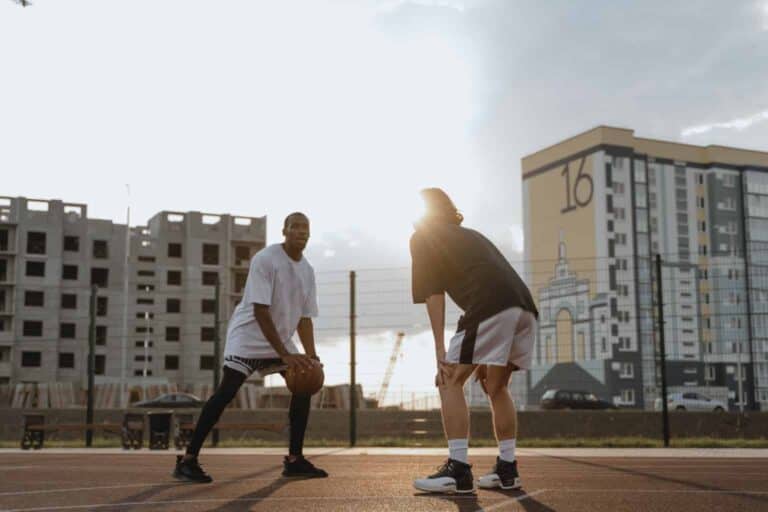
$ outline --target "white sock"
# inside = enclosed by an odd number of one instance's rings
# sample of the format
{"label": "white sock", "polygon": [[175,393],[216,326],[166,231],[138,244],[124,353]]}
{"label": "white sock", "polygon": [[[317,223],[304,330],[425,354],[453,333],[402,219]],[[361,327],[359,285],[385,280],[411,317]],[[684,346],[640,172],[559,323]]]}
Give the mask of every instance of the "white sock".
{"label": "white sock", "polygon": [[452,439],[448,440],[449,452],[449,458],[455,460],[465,463],[468,463],[468,438],[462,439]]}
{"label": "white sock", "polygon": [[510,463],[515,461],[515,456],[516,438],[501,440],[498,444],[500,452],[499,458]]}

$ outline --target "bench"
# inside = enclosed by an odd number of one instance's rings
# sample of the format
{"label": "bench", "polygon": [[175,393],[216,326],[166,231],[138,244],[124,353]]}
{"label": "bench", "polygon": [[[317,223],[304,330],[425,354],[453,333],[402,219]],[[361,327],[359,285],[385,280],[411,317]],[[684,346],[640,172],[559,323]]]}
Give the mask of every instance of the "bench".
{"label": "bench", "polygon": [[21,448],[25,450],[43,448],[46,433],[63,432],[84,432],[88,430],[101,432],[121,436],[123,448],[141,448],[143,434],[143,417],[139,428],[135,423],[135,418],[130,421],[128,417],[138,415],[127,415],[123,424],[111,423],[78,424],[74,423],[68,424],[53,424],[45,425],[45,415],[24,415],[24,429],[21,442]]}

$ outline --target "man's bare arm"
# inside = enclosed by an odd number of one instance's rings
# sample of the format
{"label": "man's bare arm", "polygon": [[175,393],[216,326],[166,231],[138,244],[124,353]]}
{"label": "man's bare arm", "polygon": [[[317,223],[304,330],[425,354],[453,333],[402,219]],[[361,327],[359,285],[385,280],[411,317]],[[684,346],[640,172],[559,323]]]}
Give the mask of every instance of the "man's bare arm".
{"label": "man's bare arm", "polygon": [[267,340],[283,361],[290,367],[310,368],[314,363],[308,356],[301,354],[292,354],[288,351],[280,338],[271,316],[270,310],[268,305],[258,304],[254,304],[254,316],[262,331]]}
{"label": "man's bare arm", "polygon": [[445,319],[445,298],[444,294],[437,294],[427,297],[425,302],[434,338],[436,355],[438,360],[444,360],[446,353],[444,343]]}
{"label": "man's bare arm", "polygon": [[313,358],[317,357],[315,345],[313,322],[310,317],[302,317],[298,323],[297,330],[298,335],[307,356]]}
{"label": "man's bare arm", "polygon": [[438,371],[435,382],[438,387],[444,383],[446,378],[450,376],[453,370],[453,366],[445,362],[446,352],[444,340],[445,324],[445,294],[436,294],[426,298],[425,302],[433,333]]}

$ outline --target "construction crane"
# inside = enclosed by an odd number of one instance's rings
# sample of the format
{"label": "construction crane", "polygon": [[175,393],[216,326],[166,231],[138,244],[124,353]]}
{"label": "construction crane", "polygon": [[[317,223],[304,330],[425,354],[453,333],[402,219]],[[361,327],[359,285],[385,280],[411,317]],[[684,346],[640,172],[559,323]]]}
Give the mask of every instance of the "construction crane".
{"label": "construction crane", "polygon": [[380,407],[385,399],[390,381],[398,358],[400,354],[403,340],[405,333],[403,332],[398,332],[390,359],[378,395],[378,403]]}

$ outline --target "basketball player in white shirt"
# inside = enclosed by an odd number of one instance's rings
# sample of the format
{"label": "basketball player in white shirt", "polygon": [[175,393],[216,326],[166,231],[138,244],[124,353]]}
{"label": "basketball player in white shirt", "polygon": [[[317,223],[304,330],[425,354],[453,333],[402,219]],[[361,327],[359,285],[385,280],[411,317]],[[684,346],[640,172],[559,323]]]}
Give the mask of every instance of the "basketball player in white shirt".
{"label": "basketball player in white shirt", "polygon": [[[316,288],[314,270],[303,255],[310,233],[309,219],[302,213],[294,212],[285,219],[283,231],[284,243],[267,246],[252,258],[242,300],[236,308],[229,323],[224,358],[223,378],[217,389],[203,408],[191,441],[184,456],[178,456],[173,476],[181,480],[202,483],[212,482],[212,478],[198,464],[198,455],[205,439],[243,383],[254,372],[264,375],[279,373],[284,376],[287,368],[309,368],[320,364],[315,348],[312,318],[318,315]],[[302,454],[304,437],[309,415],[311,395],[307,394],[292,394],[289,411],[290,429],[289,455],[284,458],[283,476],[298,476],[308,478],[327,477],[327,473],[304,458]],[[296,331],[306,353],[300,354],[292,338]]]}

